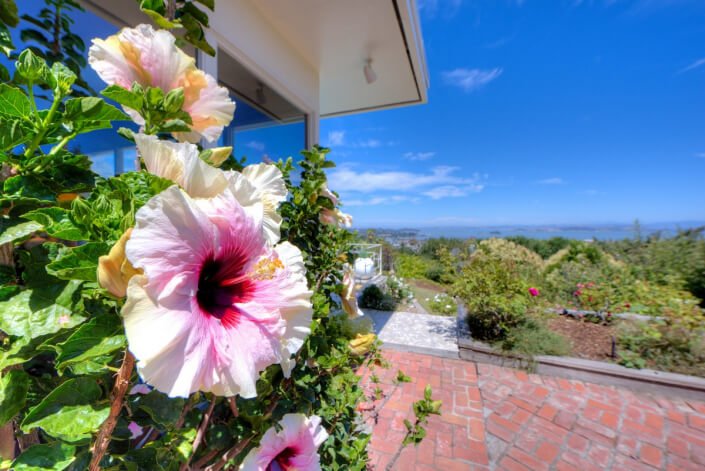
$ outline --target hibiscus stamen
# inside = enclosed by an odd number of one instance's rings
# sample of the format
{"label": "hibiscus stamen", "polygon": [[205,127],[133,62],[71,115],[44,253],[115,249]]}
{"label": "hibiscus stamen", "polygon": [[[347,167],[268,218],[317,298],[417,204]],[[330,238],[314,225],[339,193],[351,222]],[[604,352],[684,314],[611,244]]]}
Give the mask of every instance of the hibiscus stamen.
{"label": "hibiscus stamen", "polygon": [[269,280],[273,279],[277,270],[285,268],[283,263],[277,258],[269,259],[263,258],[254,266],[249,275],[254,280]]}

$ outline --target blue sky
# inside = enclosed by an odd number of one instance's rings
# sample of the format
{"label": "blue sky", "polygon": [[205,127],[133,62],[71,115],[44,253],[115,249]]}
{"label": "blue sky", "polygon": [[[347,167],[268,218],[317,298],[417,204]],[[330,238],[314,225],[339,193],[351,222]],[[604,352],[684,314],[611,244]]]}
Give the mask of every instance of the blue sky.
{"label": "blue sky", "polygon": [[701,0],[554,0],[424,0],[420,2],[423,33],[431,79],[428,104],[405,108],[322,120],[321,142],[334,149],[332,157],[340,166],[331,174],[331,188],[340,192],[357,226],[398,226],[615,223],[705,220],[705,3]]}
{"label": "blue sky", "polygon": [[[330,146],[338,168],[330,172],[330,187],[340,193],[346,210],[355,217],[355,226],[412,227],[462,225],[567,224],[628,223],[637,218],[644,222],[705,221],[705,2],[699,0],[418,0],[431,80],[429,104],[322,120],[321,143]],[[76,29],[85,39],[112,34],[116,30],[103,20],[87,15],[78,19]],[[80,142],[85,153],[95,144],[124,145],[111,131]],[[278,132],[273,128],[259,132],[281,136],[283,148],[292,148],[291,126]],[[39,0],[21,0],[22,12],[36,12],[43,3]],[[89,67],[84,75],[98,91],[104,86]],[[263,136],[253,135],[242,152],[261,153],[251,143]]]}

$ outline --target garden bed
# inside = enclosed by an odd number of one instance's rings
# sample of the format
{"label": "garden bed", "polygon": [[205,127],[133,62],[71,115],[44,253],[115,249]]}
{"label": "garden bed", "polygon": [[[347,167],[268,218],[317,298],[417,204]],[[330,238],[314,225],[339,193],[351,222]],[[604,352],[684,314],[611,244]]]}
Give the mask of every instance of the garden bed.
{"label": "garden bed", "polygon": [[580,358],[601,361],[608,360],[613,357],[613,343],[615,328],[611,325],[605,325],[581,320],[566,316],[557,315],[553,318],[548,320],[548,328],[552,331],[565,337],[570,341],[572,355]]}
{"label": "garden bed", "polygon": [[[473,340],[466,322],[466,311],[462,305],[458,305],[458,313],[457,318],[459,355],[461,359],[510,367],[526,368],[537,374],[549,375],[606,385],[623,387],[642,392],[665,394],[694,399],[702,398],[705,393],[705,379],[697,377],[653,370],[628,368],[605,361],[598,361],[591,359],[542,355],[530,357],[503,351],[486,343]],[[575,325],[559,321],[560,328],[577,332]],[[599,350],[595,349],[594,355],[599,356]],[[601,337],[594,335],[593,342]]]}
{"label": "garden bed", "polygon": [[434,297],[446,294],[445,289],[442,285],[426,280],[414,279],[410,279],[406,281],[413,292],[414,297],[418,302],[429,314],[447,316],[455,315],[455,303],[450,297],[448,305],[452,306],[452,311],[448,312],[448,310],[445,312],[439,308],[439,303],[434,303]]}

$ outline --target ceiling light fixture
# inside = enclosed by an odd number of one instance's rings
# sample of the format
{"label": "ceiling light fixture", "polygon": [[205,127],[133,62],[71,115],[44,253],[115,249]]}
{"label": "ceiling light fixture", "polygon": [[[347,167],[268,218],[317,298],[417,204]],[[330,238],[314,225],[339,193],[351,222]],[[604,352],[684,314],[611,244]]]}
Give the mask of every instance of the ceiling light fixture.
{"label": "ceiling light fixture", "polygon": [[256,90],[256,99],[258,103],[262,105],[266,104],[266,97],[264,91],[264,87],[263,83],[259,82],[258,83],[258,87]]}
{"label": "ceiling light fixture", "polygon": [[368,58],[365,65],[363,70],[364,72],[365,78],[368,84],[371,84],[376,81],[377,77],[377,75],[373,69],[372,66],[372,59]]}

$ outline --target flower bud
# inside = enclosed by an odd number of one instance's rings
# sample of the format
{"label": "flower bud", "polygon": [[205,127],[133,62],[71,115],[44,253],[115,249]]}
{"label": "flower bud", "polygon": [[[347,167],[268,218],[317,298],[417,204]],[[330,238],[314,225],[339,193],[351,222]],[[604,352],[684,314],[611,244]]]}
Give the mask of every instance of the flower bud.
{"label": "flower bud", "polygon": [[129,280],[136,274],[141,274],[142,270],[135,269],[126,258],[125,253],[125,246],[132,232],[132,227],[126,231],[112,248],[107,256],[103,256],[99,257],[98,276],[99,285],[117,297],[122,297],[126,296],[126,291]]}
{"label": "flower bud", "polygon": [[361,356],[365,354],[369,351],[373,344],[376,338],[376,334],[369,334],[365,335],[357,334],[357,337],[349,342],[350,347],[353,355]]}

